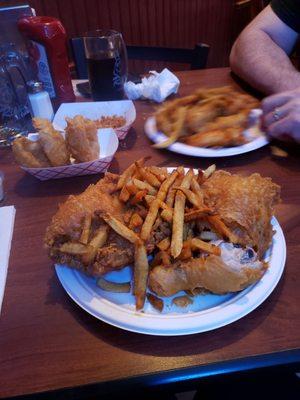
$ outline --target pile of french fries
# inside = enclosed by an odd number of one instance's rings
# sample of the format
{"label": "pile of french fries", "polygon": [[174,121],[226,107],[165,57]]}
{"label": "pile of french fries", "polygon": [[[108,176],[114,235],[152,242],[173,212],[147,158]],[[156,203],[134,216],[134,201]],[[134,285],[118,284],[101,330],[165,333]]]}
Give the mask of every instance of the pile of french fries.
{"label": "pile of french fries", "polygon": [[[196,173],[190,168],[186,174],[183,167],[179,167],[169,173],[167,169],[153,166],[149,167],[144,166],[146,157],[129,166],[119,178],[117,188],[119,199],[128,205],[129,214],[124,219],[128,226],[122,223],[112,216],[107,214],[103,216],[106,223],[120,235],[135,245],[134,280],[134,293],[136,300],[136,310],[142,310],[146,297],[153,306],[160,311],[163,309],[163,301],[147,291],[147,285],[149,269],[157,265],[163,265],[167,266],[178,260],[189,260],[193,255],[193,251],[204,252],[209,254],[220,255],[220,248],[208,242],[224,236],[234,243],[237,241],[234,235],[225,225],[214,211],[205,205],[201,186],[214,172],[216,168],[214,164],[204,171],[200,170]],[[166,237],[156,244],[153,254],[153,259],[150,265],[147,256],[146,245],[151,235],[163,222],[166,222],[170,232]],[[202,235],[195,237],[194,228],[197,223]],[[211,231],[200,227],[203,222],[210,225]],[[101,288],[105,280],[101,279]]]}
{"label": "pile of french fries", "polygon": [[199,147],[220,147],[237,146],[245,143],[246,139],[243,132],[247,126],[249,112],[253,109],[258,107],[259,103],[256,99],[249,95],[238,92],[233,87],[224,87],[209,89],[201,89],[190,95],[164,103],[157,111],[155,115],[157,130],[164,133],[168,139],[153,146],[157,148],[166,148],[176,141],[180,141],[192,146]]}
{"label": "pile of french fries", "polygon": [[[167,168],[161,168],[154,166],[145,166],[146,157],[137,161],[129,166],[119,177],[114,193],[124,205],[123,221],[108,213],[99,213],[98,224],[95,229],[92,216],[88,215],[84,218],[79,240],[75,242],[67,242],[60,245],[59,252],[79,256],[83,265],[88,265],[94,262],[97,253],[100,248],[107,244],[110,229],[134,245],[134,267],[133,292],[136,302],[136,310],[142,310],[146,299],[159,311],[163,311],[164,301],[148,291],[148,278],[151,268],[159,265],[167,267],[178,261],[186,261],[190,259],[196,254],[202,253],[220,255],[220,248],[209,241],[224,238],[235,244],[238,240],[214,211],[205,205],[204,200],[202,185],[215,171],[216,167],[212,165],[204,171],[189,169],[185,174],[185,169],[181,166],[169,172]],[[98,278],[97,283],[101,289],[119,293],[126,293],[131,292],[131,282],[118,283],[110,282],[103,278]],[[174,300],[174,304],[188,305],[191,300],[181,296]],[[163,239],[153,240],[153,236],[160,230],[163,234]],[[151,243],[151,253],[152,259],[149,264],[149,243]]]}

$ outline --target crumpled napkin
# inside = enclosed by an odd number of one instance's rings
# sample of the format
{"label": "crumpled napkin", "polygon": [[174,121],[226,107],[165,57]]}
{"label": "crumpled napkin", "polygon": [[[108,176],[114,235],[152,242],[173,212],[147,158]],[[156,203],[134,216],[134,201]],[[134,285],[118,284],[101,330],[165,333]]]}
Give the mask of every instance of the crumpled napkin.
{"label": "crumpled napkin", "polygon": [[125,83],[124,88],[126,94],[128,99],[135,100],[140,98],[143,99],[149,99],[159,103],[164,101],[169,95],[173,93],[177,93],[179,86],[180,82],[178,78],[171,72],[166,68],[160,73],[153,71],[149,71],[150,77],[142,78],[142,82],[136,84],[130,81]]}

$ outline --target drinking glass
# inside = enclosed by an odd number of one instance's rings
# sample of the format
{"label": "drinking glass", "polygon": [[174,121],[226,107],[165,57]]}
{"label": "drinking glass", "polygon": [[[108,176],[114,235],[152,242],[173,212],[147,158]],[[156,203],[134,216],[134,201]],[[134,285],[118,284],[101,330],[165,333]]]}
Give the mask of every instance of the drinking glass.
{"label": "drinking glass", "polygon": [[124,98],[124,90],[123,88],[127,78],[127,51],[121,33],[113,30],[95,30],[97,31],[87,33],[84,38],[85,55],[87,60],[89,81],[93,99],[97,101],[110,100],[118,100]]}

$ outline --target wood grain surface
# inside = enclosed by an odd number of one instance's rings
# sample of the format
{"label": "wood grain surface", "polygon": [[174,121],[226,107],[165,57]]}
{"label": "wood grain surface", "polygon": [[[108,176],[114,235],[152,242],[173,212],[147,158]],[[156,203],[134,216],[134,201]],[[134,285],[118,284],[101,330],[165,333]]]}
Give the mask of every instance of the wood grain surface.
{"label": "wood grain surface", "polygon": [[[135,160],[144,155],[152,155],[152,164],[160,166],[206,167],[214,161],[219,168],[242,174],[258,172],[265,176],[269,176],[282,187],[282,202],[278,208],[277,215],[287,241],[287,261],[284,275],[275,290],[263,304],[247,316],[228,326],[206,333],[180,337],[155,337],[127,332],[104,323],[91,316],[76,305],[68,296],[58,281],[53,267],[43,247],[44,232],[59,203],[65,200],[68,195],[82,192],[89,184],[97,181],[102,176],[89,176],[41,182],[23,172],[16,164],[9,149],[0,149],[0,168],[4,173],[5,205],[16,205],[16,218],[6,288],[0,320],[0,398],[77,387],[85,385],[109,383],[114,381],[129,382],[131,378],[153,377],[162,378],[164,373],[182,374],[183,380],[187,378],[185,370],[194,367],[195,371],[220,365],[224,368],[235,360],[248,360],[255,356],[264,357],[275,355],[279,364],[286,362],[290,349],[300,361],[300,292],[299,288],[300,280],[300,217],[299,213],[300,193],[300,166],[299,151],[294,147],[287,158],[273,158],[268,146],[244,155],[214,160],[189,157],[153,149],[143,130],[145,119],[155,111],[155,105],[148,102],[136,101],[137,118],[126,139],[122,142],[111,167],[111,171],[120,172]],[[227,68],[177,73],[181,81],[180,95],[186,95],[201,86],[217,86],[227,84],[235,84]]]}
{"label": "wood grain surface", "polygon": [[[114,29],[122,32],[126,44],[131,45],[192,48],[199,42],[204,42],[211,46],[208,62],[209,67],[227,66],[230,49],[235,35],[243,28],[243,21],[250,14],[250,9],[240,10],[235,14],[235,1],[231,0],[162,0],[44,0],[28,0],[29,4],[36,9],[37,15],[49,15],[60,19],[65,27],[69,38],[83,35],[85,32],[97,29]],[[132,65],[132,70],[139,68],[144,71],[153,68],[154,62],[136,61],[137,65]],[[178,66],[177,69],[187,69],[186,65]],[[171,63],[168,67],[172,67]]]}

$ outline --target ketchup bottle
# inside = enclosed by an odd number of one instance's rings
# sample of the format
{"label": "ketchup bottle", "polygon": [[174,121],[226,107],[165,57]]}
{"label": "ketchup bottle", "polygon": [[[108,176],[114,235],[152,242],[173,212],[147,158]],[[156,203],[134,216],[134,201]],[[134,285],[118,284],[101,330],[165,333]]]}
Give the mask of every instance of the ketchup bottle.
{"label": "ketchup bottle", "polygon": [[28,49],[34,71],[48,93],[56,106],[63,102],[71,102],[75,100],[68,63],[66,40],[66,33],[64,27],[58,19],[46,16],[31,16],[22,18],[18,22],[19,31],[28,39]]}

